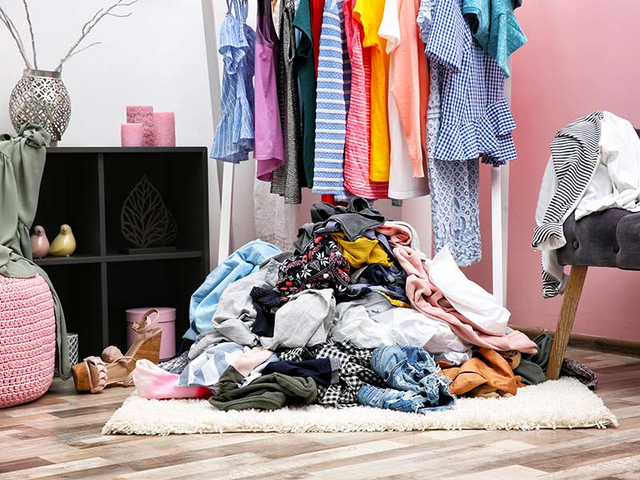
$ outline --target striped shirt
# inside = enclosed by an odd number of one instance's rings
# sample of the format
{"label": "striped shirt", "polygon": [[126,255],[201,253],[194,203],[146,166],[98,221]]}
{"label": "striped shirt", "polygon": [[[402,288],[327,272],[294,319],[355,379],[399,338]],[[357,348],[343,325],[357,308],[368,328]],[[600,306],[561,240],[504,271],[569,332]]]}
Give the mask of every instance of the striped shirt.
{"label": "striped shirt", "polygon": [[[555,138],[551,143],[551,159],[543,180],[536,218],[537,226],[533,232],[532,247],[542,251],[543,298],[551,298],[561,293],[562,269],[557,260],[555,249],[562,247],[566,242],[563,230],[563,223],[574,210],[585,192],[596,170],[599,160],[599,145],[603,112],[594,112],[569,124],[557,133]],[[544,191],[553,193],[548,199],[543,198]],[[543,217],[538,216],[544,211]]]}
{"label": "striped shirt", "polygon": [[351,67],[351,101],[346,124],[345,161],[344,172],[345,186],[351,193],[372,199],[387,198],[388,188],[388,182],[370,182],[371,128],[371,107],[370,103],[371,79],[371,48],[363,49],[360,23],[353,17],[354,0],[344,0],[344,8],[345,28]]}
{"label": "striped shirt", "polygon": [[314,157],[314,178],[312,192],[318,194],[333,194],[340,198],[346,198],[350,194],[344,190],[344,161],[347,113],[349,109],[351,72],[344,28],[343,5],[342,0],[326,0],[325,5],[320,41],[316,95],[316,128]]}
{"label": "striped shirt", "polygon": [[237,163],[248,159],[248,153],[254,150],[254,88],[253,84],[255,32],[246,23],[248,5],[241,0],[227,0],[228,12],[221,27],[219,52],[223,57],[224,65],[221,100],[221,120],[216,130],[210,158],[228,162]]}

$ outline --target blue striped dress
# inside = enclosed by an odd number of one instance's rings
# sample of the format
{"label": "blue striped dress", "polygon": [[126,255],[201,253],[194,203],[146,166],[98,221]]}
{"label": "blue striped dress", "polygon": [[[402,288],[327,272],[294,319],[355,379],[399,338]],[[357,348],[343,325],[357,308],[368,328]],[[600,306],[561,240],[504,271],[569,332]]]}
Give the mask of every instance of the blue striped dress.
{"label": "blue striped dress", "polygon": [[248,11],[247,3],[240,0],[227,0],[228,12],[222,24],[220,35],[219,52],[223,57],[224,68],[222,81],[221,110],[221,120],[216,130],[210,158],[228,162],[237,163],[248,159],[248,153],[254,150],[254,88],[253,84],[254,68],[254,55],[255,33],[246,23]]}
{"label": "blue striped dress", "polygon": [[314,156],[314,168],[313,193],[320,194],[334,194],[338,200],[350,197],[344,186],[344,155],[347,115],[350,97],[351,72],[344,25],[342,0],[327,0],[325,3],[319,48],[316,109],[316,130]]}

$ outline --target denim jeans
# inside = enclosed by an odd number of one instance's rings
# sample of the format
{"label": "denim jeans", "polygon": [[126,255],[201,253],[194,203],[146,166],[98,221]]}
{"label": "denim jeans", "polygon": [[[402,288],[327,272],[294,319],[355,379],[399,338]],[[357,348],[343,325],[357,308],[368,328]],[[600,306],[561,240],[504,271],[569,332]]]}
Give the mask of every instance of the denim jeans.
{"label": "denim jeans", "polygon": [[359,402],[365,405],[402,411],[423,413],[427,411],[442,410],[449,408],[455,403],[455,396],[449,392],[449,380],[441,374],[431,355],[421,348],[408,346],[401,347],[395,346],[388,346],[374,350],[371,362],[373,370],[377,372],[391,388],[384,389],[366,385],[360,390],[358,396]]}

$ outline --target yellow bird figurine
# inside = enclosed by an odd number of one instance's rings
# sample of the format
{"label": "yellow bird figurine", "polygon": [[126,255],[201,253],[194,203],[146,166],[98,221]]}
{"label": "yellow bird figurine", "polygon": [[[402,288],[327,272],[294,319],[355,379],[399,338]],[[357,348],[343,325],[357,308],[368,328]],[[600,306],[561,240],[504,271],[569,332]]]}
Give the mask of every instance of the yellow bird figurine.
{"label": "yellow bird figurine", "polygon": [[76,242],[70,226],[64,223],[60,228],[60,232],[50,245],[49,254],[55,256],[69,256],[73,254],[76,248]]}

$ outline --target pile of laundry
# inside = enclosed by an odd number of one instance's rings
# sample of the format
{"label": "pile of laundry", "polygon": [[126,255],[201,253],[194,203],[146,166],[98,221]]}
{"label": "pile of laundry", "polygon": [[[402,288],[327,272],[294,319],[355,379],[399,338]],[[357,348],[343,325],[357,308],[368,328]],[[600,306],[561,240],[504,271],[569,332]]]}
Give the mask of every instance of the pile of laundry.
{"label": "pile of laundry", "polygon": [[[190,299],[190,328],[184,338],[194,341],[187,352],[159,366],[140,360],[133,374],[139,395],[148,398],[208,398],[211,405],[219,410],[276,409],[288,405],[318,404],[335,407],[359,405],[419,413],[453,407],[457,396],[499,397],[516,395],[519,387],[543,382],[552,339],[544,334],[534,341],[507,326],[511,314],[486,291],[466,278],[456,264],[447,247],[430,260],[420,250],[419,239],[413,227],[405,222],[388,220],[364,199],[356,196],[346,207],[316,202],[311,208],[311,222],[300,227],[294,252],[281,252],[276,246],[257,240],[240,248],[213,271]],[[595,386],[595,375],[578,364],[566,362],[565,371]]]}

